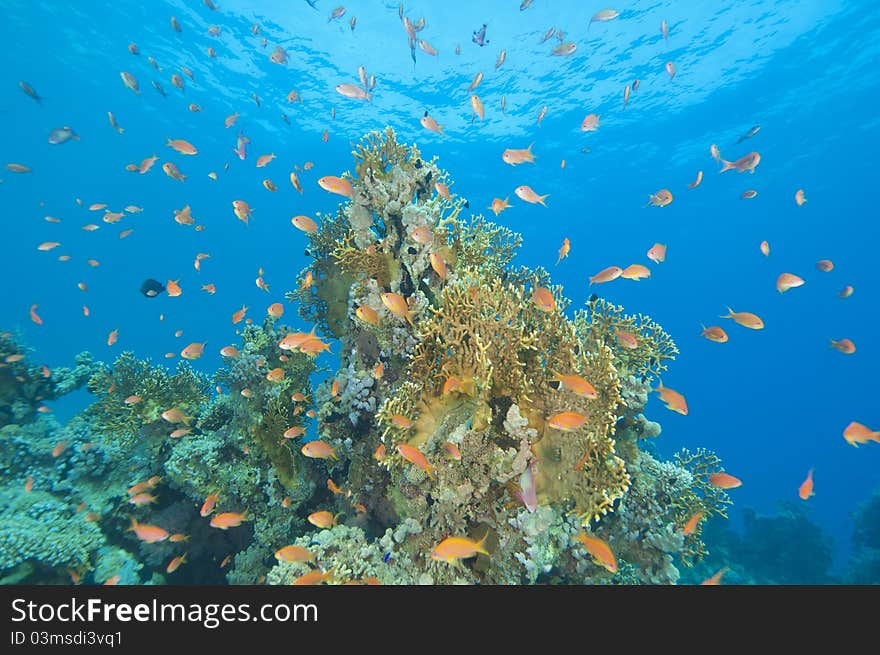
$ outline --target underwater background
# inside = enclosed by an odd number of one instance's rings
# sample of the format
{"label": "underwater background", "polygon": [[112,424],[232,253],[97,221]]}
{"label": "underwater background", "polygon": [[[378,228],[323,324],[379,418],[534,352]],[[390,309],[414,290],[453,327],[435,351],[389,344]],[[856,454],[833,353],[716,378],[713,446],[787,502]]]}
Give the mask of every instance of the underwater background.
{"label": "underwater background", "polygon": [[[880,431],[876,376],[880,344],[875,173],[867,158],[878,150],[880,9],[869,1],[623,2],[609,4],[573,1],[414,2],[347,1],[342,14],[328,1],[267,0],[63,2],[0,0],[5,61],[1,69],[4,162],[30,171],[0,170],[4,214],[2,343],[5,371],[1,371],[0,577],[6,583],[285,583],[314,571],[335,571],[336,579],[452,583],[700,582],[727,566],[725,583],[880,583],[880,448],[876,436],[855,449],[842,434],[852,421]],[[681,449],[712,451],[743,486],[727,490],[729,520],[696,502],[663,518],[680,536],[657,548],[661,566],[616,553],[625,566],[597,566],[601,553],[558,560],[583,527],[612,546],[649,531],[603,532],[618,510],[583,525],[568,512],[583,509],[578,493],[559,492],[558,510],[532,537],[553,524],[573,540],[503,547],[509,537],[496,525],[487,554],[453,568],[428,556],[436,542],[454,534],[484,537],[487,508],[474,505],[448,522],[418,503],[433,479],[412,477],[400,455],[383,469],[372,454],[396,414],[379,410],[410,378],[414,344],[397,331],[377,338],[386,373],[357,400],[346,399],[346,386],[376,371],[363,365],[363,333],[329,326],[332,292],[298,292],[307,266],[322,280],[334,274],[330,227],[313,235],[291,226],[291,216],[307,215],[329,226],[347,195],[325,191],[317,179],[356,171],[353,151],[376,154],[362,136],[389,126],[400,144],[416,144],[433,178],[404,165],[403,149],[388,156],[413,176],[416,202],[430,216],[479,214],[523,238],[511,267],[545,268],[572,306],[523,320],[525,328],[558,324],[594,299],[651,317],[675,342],[679,354],[661,370],[649,363],[637,382],[674,389],[687,397],[687,415],[669,410],[654,392],[638,415],[663,430],[620,454],[637,481],[639,449],[668,464]],[[233,344],[259,361],[285,333],[265,313],[270,303],[283,303],[285,326],[307,333],[315,323],[329,350],[281,361],[315,411],[315,419],[272,405],[306,428],[296,447],[263,444],[241,465],[227,451],[186,445],[214,431],[242,452],[266,422],[274,391],[264,391],[266,404],[210,406],[218,383],[227,398],[266,381],[265,361],[253,384],[219,349]],[[411,295],[395,281],[410,274],[422,300],[410,306],[422,331],[457,260],[481,268],[465,286],[530,297],[544,273],[506,277],[466,248],[495,226],[479,223],[448,228],[447,280],[405,246],[369,224],[348,244],[351,261],[373,257],[367,233],[402,271],[372,289],[374,309],[401,332],[409,324],[376,299],[382,290]],[[183,425],[133,410],[112,387],[126,377],[147,406],[142,377],[151,377],[163,411],[190,402],[194,433],[171,439],[166,433]],[[505,511],[536,515],[533,507],[510,508],[526,485],[523,459],[514,478],[485,483]],[[208,492],[218,495],[218,509],[259,519],[215,531],[198,511]],[[487,392],[485,407],[457,426],[502,430],[497,394]],[[647,265],[650,278],[590,284],[589,278],[608,266]],[[709,152],[712,144],[731,162],[756,150],[762,158],[754,173],[724,172]],[[699,534],[706,556],[680,558],[693,545],[681,527],[698,509],[707,515]],[[150,542],[129,530],[130,516],[187,536]],[[155,502],[133,508],[125,489],[155,474]],[[347,453],[336,460],[301,458],[299,447],[314,438]],[[54,400],[39,390],[56,370],[75,366],[81,367]],[[145,297],[140,290],[145,279],[179,282],[181,296]],[[333,412],[340,395],[363,415],[355,423],[369,448]],[[280,557],[276,550],[293,543],[323,552],[318,564]],[[765,329],[752,331],[721,317],[728,308],[761,316]],[[382,564],[357,572],[337,542],[356,543],[361,558]],[[359,85],[359,65],[366,71],[369,100],[338,93],[337,84]],[[508,166],[501,153],[533,144],[534,162]],[[621,379],[639,367],[609,341]],[[776,278],[785,271],[803,278],[804,285],[779,293]],[[730,340],[719,344],[701,336],[701,326],[723,326]],[[177,369],[182,348],[204,343],[204,354]],[[364,286],[363,269],[340,272],[335,283]],[[517,197],[520,184],[547,196],[546,207]],[[803,501],[797,492],[812,468],[816,494]],[[441,200],[433,187],[441,168],[453,200]],[[50,144],[50,131],[69,126],[77,138]],[[242,198],[253,211],[247,222],[238,219],[231,203]],[[190,157],[165,145],[181,138],[199,149]],[[160,158],[148,173],[124,169],[154,155]],[[350,327],[363,297],[345,294]],[[253,334],[229,317],[246,305]],[[662,264],[645,256],[656,242],[669,248]],[[307,520],[317,510],[329,510],[335,527]],[[181,183],[160,169],[169,160],[187,177]],[[666,207],[648,200],[663,188],[674,198]],[[844,338],[856,344],[851,355],[828,345]],[[240,133],[249,138],[245,160],[234,153]],[[442,126],[442,135],[419,123],[426,113]],[[137,94],[119,79],[123,70],[137,78]],[[488,206],[507,197],[511,206],[496,216]],[[599,115],[597,130],[580,128],[587,114]],[[186,563],[168,573],[169,560],[186,552]],[[426,449],[429,461],[442,457],[440,442]],[[195,225],[174,220],[189,205]],[[266,474],[293,456],[304,463]],[[476,117],[471,95],[480,96],[485,117]],[[328,471],[343,493],[325,491]],[[255,159],[272,152],[276,159],[260,168]],[[571,42],[574,52],[554,55],[554,49]],[[485,24],[485,45],[471,38]],[[246,489],[273,487],[258,499]],[[571,254],[556,263],[564,239]],[[371,210],[389,199],[376,193]]]}

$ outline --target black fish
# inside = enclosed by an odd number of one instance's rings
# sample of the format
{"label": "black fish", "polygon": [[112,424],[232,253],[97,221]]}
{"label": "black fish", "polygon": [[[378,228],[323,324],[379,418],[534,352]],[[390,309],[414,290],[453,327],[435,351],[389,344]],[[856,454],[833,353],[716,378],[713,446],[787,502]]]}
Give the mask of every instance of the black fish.
{"label": "black fish", "polygon": [[144,281],[141,286],[140,291],[145,297],[151,298],[155,297],[165,291],[165,286],[160,282],[154,279],[149,278]]}
{"label": "black fish", "polygon": [[740,136],[736,143],[738,144],[745,140],[753,137],[760,131],[761,127],[760,125],[756,125],[747,132],[744,135]]}
{"label": "black fish", "polygon": [[315,1],[317,0],[306,0],[306,1],[309,5],[310,6],[317,11],[318,9],[315,4]]}
{"label": "black fish", "polygon": [[486,39],[486,34],[487,24],[483,24],[479,30],[475,30],[473,33],[472,41],[478,45],[482,47],[490,42]]}
{"label": "black fish", "polygon": [[290,121],[287,115],[283,113],[281,115],[281,119],[288,125],[290,125]]}

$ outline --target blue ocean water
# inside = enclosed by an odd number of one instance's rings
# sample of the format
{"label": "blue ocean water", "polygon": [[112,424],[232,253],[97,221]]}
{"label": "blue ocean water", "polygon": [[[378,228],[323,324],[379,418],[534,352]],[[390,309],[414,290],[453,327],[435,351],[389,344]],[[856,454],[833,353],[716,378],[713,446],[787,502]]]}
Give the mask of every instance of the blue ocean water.
{"label": "blue ocean water", "polygon": [[[855,508],[880,486],[880,445],[852,448],[841,435],[852,420],[880,429],[876,376],[880,346],[875,173],[868,158],[879,146],[877,102],[880,11],[867,1],[618,2],[613,21],[589,23],[602,3],[538,0],[522,11],[516,2],[406,2],[406,15],[427,17],[421,36],[440,53],[410,52],[395,2],[349,0],[343,17],[328,21],[333,3],[284,0],[217,0],[214,12],[199,0],[137,2],[2,0],[4,162],[27,165],[31,173],[0,172],[5,221],[3,329],[20,330],[38,359],[51,367],[67,365],[83,349],[109,362],[124,348],[159,362],[191,341],[208,342],[197,368],[210,372],[220,366],[219,348],[238,340],[229,316],[245,304],[255,317],[297,285],[308,240],[289,223],[294,214],[334,213],[339,198],[319,189],[316,179],[350,169],[352,144],[370,130],[393,126],[402,142],[416,142],[427,159],[436,154],[473,211],[487,214],[492,199],[510,197],[511,206],[496,219],[524,236],[517,264],[547,267],[579,308],[592,292],[656,320],[674,337],[681,352],[662,381],[687,396],[689,415],[667,411],[655,397],[645,412],[664,426],[655,447],[668,457],[681,447],[713,449],[744,485],[732,491],[734,528],[744,506],[771,514],[780,500],[794,501],[809,468],[815,469],[815,496],[807,502],[809,518],[835,539],[835,571],[846,565]],[[608,266],[649,265],[651,278],[589,286],[588,277]],[[723,173],[708,152],[712,143],[730,160],[757,150],[762,158],[755,174]],[[377,79],[371,102],[343,97],[333,89],[340,83],[357,83],[359,65]],[[180,281],[182,296],[147,299],[137,291],[145,278]],[[767,328],[754,332],[718,318],[728,308],[760,314]],[[91,203],[144,208],[114,224],[103,224]],[[502,162],[501,152],[534,144],[536,162],[513,167]],[[540,42],[552,26],[578,47],[571,56],[551,56],[558,39]],[[485,118],[473,120],[468,87],[478,71]],[[82,391],[54,405],[62,420],[90,401]],[[548,196],[545,207],[524,203],[513,192],[522,183]],[[806,284],[780,295],[774,283],[782,271],[801,275]],[[724,326],[731,340],[721,345],[700,337],[701,324]],[[46,142],[51,129],[70,125],[81,138],[57,145]],[[155,154],[161,158],[148,174],[126,172],[124,166]],[[184,157],[164,145],[168,138],[189,140],[199,155]],[[204,231],[174,223],[174,211],[187,205]],[[248,226],[234,217],[231,202],[244,198],[254,210]],[[668,188],[675,198],[668,207],[645,207],[648,195]],[[666,262],[654,265],[644,254],[656,241],[668,245]],[[858,351],[849,357],[829,347],[830,339],[851,338]],[[292,189],[288,173],[308,160],[316,166],[299,174],[305,193]],[[426,130],[418,122],[426,110],[445,128],[442,136]],[[246,161],[232,153],[239,129],[250,138]],[[597,132],[581,132],[580,123],[589,112],[601,115]],[[193,71],[182,92],[169,79],[184,66]],[[159,167],[175,161],[187,180],[173,181]],[[122,85],[121,70],[139,79],[139,95]],[[571,239],[571,256],[554,267],[563,238]],[[284,66],[268,60],[277,44],[290,54]],[[489,42],[481,48],[470,37],[485,22]],[[44,98],[38,103],[19,90],[25,80]],[[623,105],[623,88],[637,78],[641,84]],[[36,303],[43,326],[30,322],[27,309]],[[277,159],[258,169],[254,159],[272,152]],[[196,272],[192,262],[199,251],[211,254]],[[835,262],[828,274],[815,268],[820,258]],[[761,131],[739,144],[736,140],[756,124]],[[125,133],[119,134],[107,123],[110,110]],[[236,126],[224,129],[225,116],[240,113]],[[52,251],[36,250],[46,240],[62,243]],[[120,340],[108,348],[106,335],[116,328]],[[845,300],[837,294],[848,283],[856,292]],[[261,268],[269,293],[254,285]],[[272,194],[261,185],[267,177],[280,189]],[[771,243],[769,258],[758,250],[762,239]],[[798,188],[807,196],[803,207],[793,200]],[[86,222],[102,225],[94,233],[80,229]],[[749,201],[739,196],[750,188],[759,194]],[[287,103],[294,88],[303,102]],[[687,188],[700,170],[701,186]],[[494,67],[502,48],[507,61]],[[674,61],[674,79],[663,67]],[[199,289],[215,283],[216,295]]]}

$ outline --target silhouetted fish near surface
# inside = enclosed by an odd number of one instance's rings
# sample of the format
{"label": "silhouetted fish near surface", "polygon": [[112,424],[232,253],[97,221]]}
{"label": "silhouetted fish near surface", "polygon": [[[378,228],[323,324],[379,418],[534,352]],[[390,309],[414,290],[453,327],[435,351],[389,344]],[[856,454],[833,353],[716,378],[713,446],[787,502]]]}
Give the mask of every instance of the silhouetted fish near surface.
{"label": "silhouetted fish near surface", "polygon": [[761,127],[760,125],[756,125],[747,132],[739,137],[736,143],[740,143],[745,140],[753,137],[760,131]]}
{"label": "silhouetted fish near surface", "polygon": [[72,128],[65,126],[65,127],[53,129],[49,134],[48,141],[51,144],[61,144],[66,142],[71,139],[79,140],[80,138],[73,130]]}
{"label": "silhouetted fish near surface", "polygon": [[31,85],[24,81],[20,81],[19,86],[23,92],[38,103],[42,101],[43,99],[35,90]]}
{"label": "silhouetted fish near surface", "polygon": [[153,88],[164,97],[166,97],[166,94],[160,83],[154,80],[152,83]]}
{"label": "silhouetted fish near surface", "polygon": [[146,297],[150,298],[155,297],[165,291],[165,286],[160,282],[154,279],[147,279],[141,284],[140,292]]}
{"label": "silhouetted fish near surface", "polygon": [[487,24],[483,24],[479,30],[475,30],[473,33],[472,41],[478,45],[482,47],[489,43],[489,41],[486,37]]}

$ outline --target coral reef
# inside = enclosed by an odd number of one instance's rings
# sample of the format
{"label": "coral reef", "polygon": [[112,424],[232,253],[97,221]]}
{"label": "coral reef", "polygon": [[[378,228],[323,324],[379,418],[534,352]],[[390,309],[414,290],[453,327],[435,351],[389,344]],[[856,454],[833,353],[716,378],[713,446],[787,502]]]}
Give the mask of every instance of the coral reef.
{"label": "coral reef", "polygon": [[[25,580],[48,570],[61,582],[66,575],[89,582],[161,583],[170,581],[290,584],[295,582],[415,584],[674,584],[680,577],[676,562],[693,563],[704,553],[699,529],[687,538],[681,528],[694,512],[723,517],[730,499],[706,481],[721,465],[711,452],[683,453],[673,462],[660,461],[651,451],[661,428],[643,414],[651,383],[678,353],[671,338],[652,320],[593,297],[569,318],[570,301],[545,269],[513,266],[521,236],[478,215],[465,217],[468,201],[456,193],[450,176],[388,129],[366,135],[354,149],[354,168],[341,175],[349,199],[308,234],[310,263],[296,289],[286,293],[308,325],[302,332],[272,317],[243,327],[240,346],[223,348],[224,366],[210,379],[183,363],[172,372],[124,352],[110,367],[83,358],[71,374],[52,373],[53,389],[17,356],[0,373],[3,427],[1,497],[6,496],[23,522],[0,541],[0,578]],[[36,414],[41,400],[85,382],[96,401],[64,428]],[[479,541],[487,552],[452,563],[431,555],[438,543],[451,536]],[[315,356],[331,347],[322,338],[337,338],[338,370],[312,390]],[[175,535],[156,543],[141,541],[134,519]],[[309,549],[310,561],[292,562],[274,554],[285,545]],[[54,534],[65,523],[76,546],[59,552]],[[586,549],[599,539],[617,556],[612,564]],[[187,564],[169,572],[167,564],[185,552]],[[223,530],[211,524],[219,515],[232,523]],[[49,517],[44,523],[27,521],[38,512]],[[22,350],[7,338],[4,348]]]}
{"label": "coral reef", "polygon": [[855,523],[852,541],[853,551],[844,576],[844,581],[849,584],[880,584],[880,490],[876,490],[871,497],[862,503],[855,515]]}

